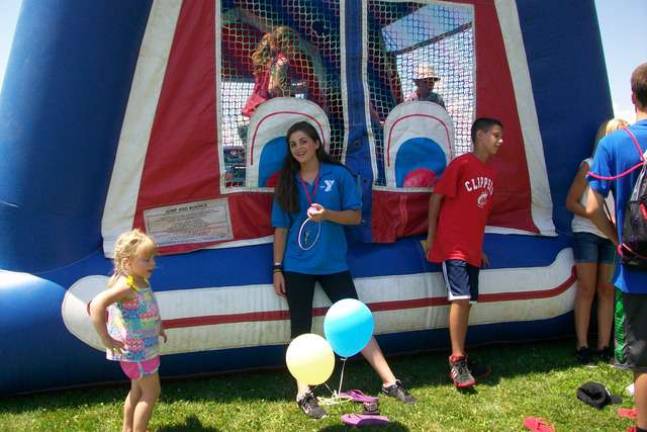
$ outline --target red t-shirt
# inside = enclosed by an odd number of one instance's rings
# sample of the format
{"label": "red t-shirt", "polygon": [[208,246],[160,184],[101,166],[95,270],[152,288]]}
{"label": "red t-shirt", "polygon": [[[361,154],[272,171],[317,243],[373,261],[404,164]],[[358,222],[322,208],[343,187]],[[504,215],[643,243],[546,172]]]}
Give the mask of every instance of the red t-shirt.
{"label": "red t-shirt", "polygon": [[433,245],[427,254],[427,260],[434,262],[440,262],[452,259],[462,260],[476,267],[481,267],[482,245],[486,222],[493,203],[494,181],[495,171],[471,153],[467,153],[451,161],[434,188],[434,192],[443,196],[439,213]]}

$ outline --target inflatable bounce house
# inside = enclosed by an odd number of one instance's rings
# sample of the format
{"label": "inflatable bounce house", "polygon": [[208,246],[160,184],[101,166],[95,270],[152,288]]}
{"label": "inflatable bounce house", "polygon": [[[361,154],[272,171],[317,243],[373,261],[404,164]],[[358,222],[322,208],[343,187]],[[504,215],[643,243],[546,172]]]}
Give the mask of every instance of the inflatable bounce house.
{"label": "inflatable bounce house", "polygon": [[[307,3],[282,0],[23,0],[0,102],[0,353],[0,394],[10,394],[123,379],[118,365],[108,362],[87,313],[88,302],[105,287],[112,268],[110,257],[116,236],[136,226],[155,237],[162,251],[152,281],[170,340],[163,347],[163,377],[284,365],[289,332],[287,303],[272,291],[272,230],[269,217],[276,174],[286,153],[285,132],[294,121],[307,120],[316,127],[330,153],[349,167],[363,193],[362,224],[348,229],[350,267],[361,298],[375,315],[375,332],[385,353],[444,348],[448,345],[446,294],[439,267],[426,262],[422,241],[426,236],[428,196],[451,159],[470,150],[469,128],[476,116],[496,117],[505,124],[504,144],[492,162],[497,174],[494,209],[486,229],[485,248],[491,266],[481,272],[481,301],[471,314],[470,344],[544,338],[572,333],[572,308],[576,284],[570,241],[570,216],[562,204],[579,162],[590,153],[596,127],[612,113],[594,1],[565,2],[561,0],[325,0]],[[281,32],[281,45],[271,51],[272,76],[256,69],[264,34]],[[315,297],[315,332],[320,332],[328,300],[319,292]],[[435,98],[425,98],[416,82],[433,76]],[[278,79],[281,92],[266,91],[271,81]]]}

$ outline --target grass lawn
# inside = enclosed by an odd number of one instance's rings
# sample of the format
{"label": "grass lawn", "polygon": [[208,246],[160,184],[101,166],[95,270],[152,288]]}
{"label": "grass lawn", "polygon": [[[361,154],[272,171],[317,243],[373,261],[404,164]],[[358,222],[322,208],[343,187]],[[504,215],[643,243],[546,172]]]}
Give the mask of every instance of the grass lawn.
{"label": "grass lawn", "polygon": [[[623,391],[631,380],[630,374],[601,363],[591,367],[577,366],[573,358],[573,340],[521,345],[496,345],[472,351],[475,358],[492,366],[493,372],[471,392],[459,392],[450,385],[445,351],[390,358],[391,367],[418,399],[418,404],[406,406],[388,398],[380,398],[381,413],[390,417],[393,423],[385,427],[366,427],[361,430],[401,431],[522,431],[523,417],[532,415],[544,417],[553,423],[558,431],[624,431],[631,422],[616,415],[617,406],[631,407],[633,402]],[[295,386],[287,370],[248,373],[178,381],[162,380],[162,397],[155,410],[150,426],[151,431],[165,432],[178,431],[254,431],[347,431],[338,418],[342,413],[361,412],[361,406],[347,402],[327,407],[329,416],[319,421],[307,419],[298,409],[294,401]],[[125,383],[111,387],[98,387],[0,399],[0,431],[120,431],[122,403],[128,388]],[[589,380],[600,382],[608,386],[613,393],[623,395],[624,403],[597,410],[577,400],[575,393],[578,386]],[[364,361],[356,361],[346,365],[344,389],[359,388],[366,393],[377,394],[380,381]],[[330,381],[331,388],[337,385],[339,366]],[[317,395],[330,396],[326,388],[318,388]]]}

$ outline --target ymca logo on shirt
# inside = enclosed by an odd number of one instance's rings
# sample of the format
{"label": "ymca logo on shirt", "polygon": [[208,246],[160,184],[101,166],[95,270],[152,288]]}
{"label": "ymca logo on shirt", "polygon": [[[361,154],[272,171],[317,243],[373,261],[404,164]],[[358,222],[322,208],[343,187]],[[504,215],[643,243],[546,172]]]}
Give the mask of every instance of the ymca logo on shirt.
{"label": "ymca logo on shirt", "polygon": [[484,208],[487,204],[489,199],[493,194],[493,181],[488,177],[480,176],[476,176],[464,182],[464,186],[466,191],[472,193],[478,193],[476,203],[479,208]]}
{"label": "ymca logo on shirt", "polygon": [[325,179],[327,180],[323,180],[323,184],[320,189],[323,189],[324,192],[330,192],[335,182],[335,180],[333,179]]}

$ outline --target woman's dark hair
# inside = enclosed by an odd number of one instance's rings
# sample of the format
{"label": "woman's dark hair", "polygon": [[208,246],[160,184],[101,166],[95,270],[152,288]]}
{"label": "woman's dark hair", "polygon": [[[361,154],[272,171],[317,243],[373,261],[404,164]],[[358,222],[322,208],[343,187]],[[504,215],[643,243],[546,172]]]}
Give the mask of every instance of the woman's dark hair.
{"label": "woman's dark hair", "polygon": [[294,178],[300,169],[300,164],[293,156],[290,150],[290,136],[294,133],[300,131],[316,142],[321,143],[315,155],[320,162],[339,165],[339,162],[335,161],[325,150],[322,142],[314,126],[305,121],[294,123],[287,131],[286,136],[287,153],[282,167],[280,171],[278,181],[275,190],[275,196],[280,208],[288,213],[295,213],[300,211],[298,200],[297,185]]}

